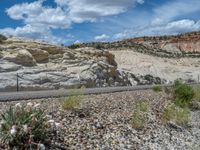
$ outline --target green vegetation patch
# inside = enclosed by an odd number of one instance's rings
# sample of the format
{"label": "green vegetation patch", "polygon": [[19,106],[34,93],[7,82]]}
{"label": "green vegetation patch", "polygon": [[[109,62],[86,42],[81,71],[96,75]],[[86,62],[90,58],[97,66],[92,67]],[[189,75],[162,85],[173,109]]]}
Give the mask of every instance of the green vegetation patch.
{"label": "green vegetation patch", "polygon": [[136,129],[142,129],[146,124],[148,119],[147,117],[149,109],[149,105],[148,103],[144,101],[141,101],[137,103],[136,106],[136,107],[132,115],[132,127]]}
{"label": "green vegetation patch", "polygon": [[173,86],[173,96],[175,100],[174,104],[175,103],[178,106],[183,107],[181,108],[188,106],[192,101],[195,95],[195,93],[192,87],[186,84],[179,82],[181,81],[176,81]]}
{"label": "green vegetation patch", "polygon": [[162,91],[162,87],[159,85],[155,85],[154,87],[153,85],[153,89],[152,87],[153,91],[157,92],[161,92]]}
{"label": "green vegetation patch", "polygon": [[194,94],[195,92],[194,96],[195,100],[199,101],[200,103],[200,87],[199,85],[196,89],[195,87]]}
{"label": "green vegetation patch", "polygon": [[161,117],[164,124],[169,123],[167,122],[171,121],[179,125],[186,125],[188,123],[189,119],[190,112],[188,108],[187,107],[183,108],[179,107],[174,104],[171,104],[167,106],[162,114],[162,116]]}
{"label": "green vegetation patch", "polygon": [[2,114],[0,118],[0,143],[1,143],[6,147],[10,149],[37,149],[42,144],[43,146],[47,144],[48,146],[50,138],[54,131],[54,130],[44,112],[44,111],[39,108],[39,104],[33,105],[32,103],[27,104],[27,106],[23,106],[19,103],[14,106],[11,107]]}
{"label": "green vegetation patch", "polygon": [[84,101],[84,97],[83,92],[82,90],[73,90],[69,92],[69,96],[68,96],[62,100],[61,101],[62,108],[65,110],[72,110],[76,108],[79,108],[83,102]]}

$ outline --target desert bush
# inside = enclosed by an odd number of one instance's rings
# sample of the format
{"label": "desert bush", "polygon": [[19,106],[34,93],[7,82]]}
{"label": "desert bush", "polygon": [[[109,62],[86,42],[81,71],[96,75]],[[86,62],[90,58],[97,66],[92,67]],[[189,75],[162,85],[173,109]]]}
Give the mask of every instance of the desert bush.
{"label": "desert bush", "polygon": [[178,106],[183,107],[187,106],[192,100],[194,96],[195,92],[194,94],[194,91],[192,87],[186,84],[179,82],[181,81],[176,81],[173,86],[173,96],[175,100],[175,104]]}
{"label": "desert bush", "polygon": [[194,94],[195,92],[194,96],[195,100],[200,101],[200,86],[198,87],[194,90]]}
{"label": "desert bush", "polygon": [[71,49],[76,49],[81,47],[81,44],[77,43],[73,44],[69,46],[67,47]]}
{"label": "desert bush", "polygon": [[178,106],[176,106],[176,105],[172,103],[173,104],[168,105],[163,112],[161,118],[162,116],[162,120],[164,124],[169,123],[167,122],[171,121],[179,125],[184,125],[188,123],[189,119],[189,113],[190,115],[189,109],[185,107],[186,108],[182,108]]}
{"label": "desert bush", "polygon": [[14,106],[12,106],[1,116],[0,131],[0,143],[3,143],[4,146],[10,149],[36,149],[42,146],[43,148],[45,144],[49,144],[49,141],[51,136],[54,131],[54,129],[52,126],[53,121],[49,121],[44,112],[44,111],[39,108],[38,109],[39,104],[37,104],[33,106],[33,104],[28,103],[28,105],[23,107],[19,103]]}
{"label": "desert bush", "polygon": [[62,108],[65,110],[72,110],[76,108],[79,108],[80,107],[82,103],[84,98],[83,94],[81,90],[73,90],[69,92],[69,96],[65,98],[63,98],[65,99],[61,101]]}
{"label": "desert bush", "polygon": [[200,110],[200,87],[199,86],[195,88],[194,89],[194,94],[195,92],[194,97],[192,102],[190,102],[189,107],[189,108],[194,111],[196,110]]}
{"label": "desert bush", "polygon": [[104,48],[103,44],[99,43],[98,42],[95,46],[95,48],[100,50]]}
{"label": "desert bush", "polygon": [[155,85],[154,87],[153,85],[153,89],[152,87],[153,91],[157,92],[161,92],[162,91],[162,87],[159,85]]}
{"label": "desert bush", "polygon": [[145,125],[147,122],[147,115],[149,108],[149,106],[147,102],[141,101],[137,103],[136,106],[136,107],[132,115],[132,127],[136,129],[142,129]]}

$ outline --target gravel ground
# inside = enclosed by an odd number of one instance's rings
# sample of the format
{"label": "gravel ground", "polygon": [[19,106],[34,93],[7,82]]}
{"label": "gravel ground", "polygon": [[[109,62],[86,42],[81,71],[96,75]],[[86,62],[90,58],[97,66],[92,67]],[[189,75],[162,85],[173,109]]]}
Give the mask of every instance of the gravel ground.
{"label": "gravel ground", "polygon": [[[54,120],[61,123],[62,132],[59,133],[59,138],[55,139],[52,142],[64,149],[75,150],[79,149],[82,150],[135,150],[133,149],[142,150],[169,150],[186,149],[184,150],[192,149],[196,150],[200,149],[200,111],[191,112],[191,120],[188,127],[169,126],[163,125],[160,119],[160,113],[163,109],[165,104],[168,103],[168,95],[162,92],[156,93],[151,90],[147,90],[145,91],[122,92],[110,94],[92,95],[85,96],[81,107],[73,110],[63,110],[61,106],[60,99],[51,98],[47,99],[24,101],[19,101],[23,104],[30,102],[41,103],[40,107],[44,108],[45,111],[53,116]],[[150,108],[144,128],[137,130],[132,127],[131,123],[135,105],[139,101],[148,101]],[[7,106],[14,105],[19,102],[4,102],[0,104],[0,113],[4,113],[3,112]]]}

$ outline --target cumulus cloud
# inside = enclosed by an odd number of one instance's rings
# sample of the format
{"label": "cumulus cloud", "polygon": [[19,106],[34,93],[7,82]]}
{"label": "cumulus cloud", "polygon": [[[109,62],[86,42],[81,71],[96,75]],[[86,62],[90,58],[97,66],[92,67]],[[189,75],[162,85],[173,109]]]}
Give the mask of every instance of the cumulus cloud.
{"label": "cumulus cloud", "polygon": [[[45,6],[44,1],[46,0],[38,0],[33,2],[17,4],[5,10],[7,14],[11,19],[20,20],[24,23],[24,26],[13,28],[0,29],[0,33],[7,35],[11,35],[31,38],[60,43],[67,40],[75,41],[74,37],[67,37],[63,38],[59,35],[54,35],[54,30],[67,30],[74,24],[86,22],[96,22],[95,26],[99,29],[99,33],[105,33],[105,34],[94,36],[94,32],[90,32],[91,36],[87,35],[88,39],[77,39],[83,41],[92,38],[97,41],[103,41],[118,40],[126,38],[150,35],[176,34],[184,32],[200,30],[200,21],[189,19],[183,19],[184,16],[190,16],[190,14],[200,12],[200,0],[181,0],[167,1],[158,6],[155,6],[144,11],[139,11],[137,10],[128,12],[126,17],[122,18],[118,18],[116,15],[123,13],[138,4],[143,4],[145,0],[54,0],[56,5],[54,7],[50,6]],[[101,22],[98,27],[98,21],[103,19],[105,24]],[[151,8],[152,15],[145,12],[150,12]],[[107,30],[109,30],[109,36],[108,34]],[[107,16],[113,16],[112,18]]]}
{"label": "cumulus cloud", "polygon": [[175,1],[170,1],[161,5],[161,6],[154,8],[153,11],[155,15],[153,16],[155,17],[152,22],[154,24],[165,24],[165,23],[173,20],[177,17],[185,15],[192,13],[199,12],[200,10],[200,1],[198,0],[177,0]]}
{"label": "cumulus cloud", "polygon": [[59,7],[55,8],[46,7],[42,6],[42,5],[44,1],[41,0],[30,3],[27,3],[17,4],[6,10],[7,14],[13,19],[18,20],[23,20],[26,24],[37,25],[42,25],[46,28],[68,28],[70,25],[70,20],[66,14],[67,13],[60,8]]}
{"label": "cumulus cloud", "polygon": [[[98,18],[107,16],[116,15],[122,13],[126,11],[128,7],[133,7],[137,2],[141,4],[145,2],[142,0],[100,0],[59,0],[54,0],[58,7],[44,6],[43,4],[45,0],[40,0],[29,3],[25,2],[26,3],[17,4],[7,9],[6,11],[9,17],[15,20],[22,20],[25,25],[24,27],[10,28],[1,29],[0,32],[4,34],[9,35],[28,37],[38,39],[51,40],[55,39],[51,31],[53,29],[67,29],[74,23],[81,23],[87,21],[93,22],[97,20]],[[101,37],[96,37],[100,39],[107,38],[105,35]]]}
{"label": "cumulus cloud", "polygon": [[95,40],[98,41],[105,41],[109,39],[111,37],[105,34],[101,34],[103,35],[99,35],[95,37]]}
{"label": "cumulus cloud", "polygon": [[95,21],[98,17],[102,17],[106,16],[115,15],[122,13],[126,11],[128,7],[134,6],[136,3],[140,3],[141,4],[145,2],[142,0],[100,0],[59,0],[55,0],[55,1],[59,6],[63,7],[67,7],[68,11],[69,11],[69,15],[73,22],[77,23],[81,23],[85,21]]}
{"label": "cumulus cloud", "polygon": [[9,17],[16,20],[26,19],[28,17],[37,17],[41,12],[42,14],[43,9],[42,5],[43,1],[41,0],[37,1],[31,3],[27,3],[17,4],[7,9],[6,11]]}
{"label": "cumulus cloud", "polygon": [[28,24],[23,27],[18,27],[14,29],[12,28],[8,28],[0,29],[0,34],[3,34],[7,36],[25,37],[27,38],[41,40],[41,41],[45,40],[43,41],[48,41],[48,42],[56,44],[57,43],[63,43],[65,42],[63,38],[57,37],[53,35],[51,31],[47,28],[44,28],[40,26],[33,26],[29,24]]}
{"label": "cumulus cloud", "polygon": [[121,39],[134,37],[145,36],[149,36],[164,35],[168,35],[179,34],[179,33],[195,31],[200,30],[200,20],[195,22],[194,20],[184,19],[183,20],[179,20],[170,22],[166,24],[158,25],[150,25],[145,27],[139,28],[137,28],[133,30],[126,30],[120,33],[115,34],[112,38],[115,40],[119,40]]}

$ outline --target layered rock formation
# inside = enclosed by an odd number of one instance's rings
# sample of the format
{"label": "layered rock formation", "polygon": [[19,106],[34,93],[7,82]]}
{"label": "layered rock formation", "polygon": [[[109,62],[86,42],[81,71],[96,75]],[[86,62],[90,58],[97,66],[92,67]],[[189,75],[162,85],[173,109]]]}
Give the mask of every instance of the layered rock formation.
{"label": "layered rock formation", "polygon": [[200,51],[200,32],[190,32],[192,33],[187,33],[179,35],[173,36],[166,36],[150,37],[146,37],[131,39],[127,40],[130,41],[138,43],[147,44],[151,45],[155,48],[158,48],[163,49],[169,51],[188,53],[199,53]]}
{"label": "layered rock formation", "polygon": [[120,50],[129,49],[127,50],[132,50],[132,51],[151,55],[161,57],[175,58],[188,57],[192,57],[192,58],[196,57],[200,57],[200,32],[191,32],[193,33],[188,33],[174,36],[170,36],[150,37],[143,37],[139,38],[127,39],[126,40],[109,43],[98,43],[92,42],[94,43],[89,43],[77,44],[70,46],[71,48],[84,47],[94,47],[98,49]]}
{"label": "layered rock formation", "polygon": [[160,83],[163,81],[159,78],[156,78],[150,75],[134,75],[133,73],[129,73],[119,69],[115,60],[114,55],[105,50],[98,50],[94,48],[88,48],[88,47],[73,49],[69,49],[69,48],[51,45],[44,43],[27,40],[23,40],[15,38],[10,38],[3,41],[0,45],[0,91],[15,91],[17,82],[16,83],[18,73],[19,85],[20,90],[30,90],[53,89],[79,87],[83,86],[88,87],[96,87],[119,86],[123,86],[141,84],[147,84]]}
{"label": "layered rock formation", "polygon": [[148,37],[135,38],[109,43],[103,43],[97,42],[89,43],[77,44],[70,46],[70,48],[85,47],[94,47],[98,49],[105,49],[112,53],[115,57],[116,62],[118,63],[118,67],[126,71],[136,74],[144,75],[149,74],[163,78],[170,82],[180,78],[187,81],[194,81],[199,82],[200,80],[200,32],[194,32],[173,36]]}

